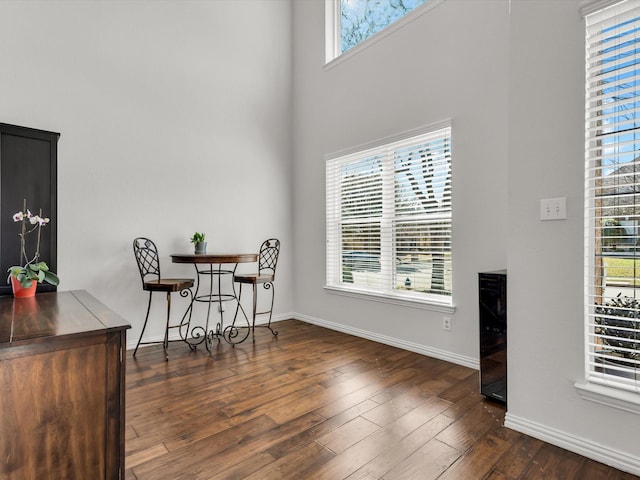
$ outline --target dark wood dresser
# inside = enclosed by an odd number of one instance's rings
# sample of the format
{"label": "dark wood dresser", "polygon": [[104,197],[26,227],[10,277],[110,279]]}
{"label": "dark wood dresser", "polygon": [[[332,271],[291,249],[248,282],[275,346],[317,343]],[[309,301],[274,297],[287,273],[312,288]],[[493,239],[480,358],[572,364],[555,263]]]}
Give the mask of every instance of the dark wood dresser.
{"label": "dark wood dresser", "polygon": [[126,331],[131,325],[85,291],[41,293],[30,299],[16,299],[7,296],[0,298],[0,479],[14,480],[45,479],[124,479],[124,443]]}

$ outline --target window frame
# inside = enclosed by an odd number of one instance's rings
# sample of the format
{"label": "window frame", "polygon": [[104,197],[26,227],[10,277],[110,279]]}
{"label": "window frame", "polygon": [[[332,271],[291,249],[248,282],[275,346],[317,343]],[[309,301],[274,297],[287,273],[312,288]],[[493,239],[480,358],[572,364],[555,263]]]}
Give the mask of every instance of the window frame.
{"label": "window frame", "polygon": [[429,0],[424,4],[420,5],[402,17],[345,52],[341,54],[340,13],[340,0],[325,0],[325,69],[330,69],[375,44],[387,36],[400,29],[417,19],[446,0]]}
{"label": "window frame", "polygon": [[[325,290],[330,293],[351,297],[447,313],[455,312],[453,292],[453,272],[451,272],[451,295],[447,296],[413,292],[408,293],[394,289],[382,291],[372,290],[358,286],[350,286],[342,282],[342,261],[341,232],[342,218],[341,214],[335,214],[337,205],[329,202],[333,199],[338,200],[331,190],[340,187],[331,183],[327,178],[325,203],[327,211],[326,226],[326,255]],[[452,127],[450,120],[441,122],[349,149],[333,153],[325,156],[328,176],[329,163],[334,162],[341,162],[344,158],[360,154],[370,155],[377,150],[387,149],[391,145],[424,135],[432,134],[444,129],[448,129],[448,138],[450,143]],[[385,247],[389,250],[385,253],[393,258],[396,253],[395,246],[387,242]],[[386,281],[393,286],[393,272],[385,271],[389,276]],[[401,215],[385,217],[387,222],[394,219],[403,220]],[[453,225],[453,214],[451,210],[448,218],[449,224]],[[453,236],[451,232],[448,239],[451,252]],[[335,225],[331,225],[331,218],[336,218]],[[382,190],[389,188],[383,185]],[[453,198],[450,193],[449,202]],[[451,151],[453,147],[449,144]],[[330,242],[335,242],[335,246]]]}
{"label": "window frame", "polygon": [[[612,143],[602,144],[604,138],[627,135],[627,130],[619,128],[620,119],[624,118],[623,110],[616,106],[621,97],[612,104],[605,101],[608,97],[614,98],[616,91],[611,91],[620,80],[611,83],[608,89],[600,85],[608,85],[598,78],[614,64],[602,63],[602,68],[590,70],[589,48],[593,49],[590,33],[594,25],[601,25],[602,19],[613,20],[613,25],[619,25],[623,20],[619,20],[621,14],[608,15],[605,10],[610,7],[624,7],[626,0],[605,0],[585,7],[582,12],[585,19],[585,94],[585,245],[584,268],[585,272],[584,353],[584,380],[575,384],[578,393],[584,399],[633,413],[640,414],[640,365],[635,367],[636,382],[631,382],[622,375],[609,373],[616,367],[609,368],[606,363],[608,343],[599,343],[600,337],[620,339],[624,336],[607,337],[608,318],[617,321],[628,317],[612,313],[618,310],[609,307],[613,294],[605,292],[605,273],[601,264],[608,249],[605,243],[607,236],[605,224],[598,224],[598,220],[610,217],[601,211],[612,207],[604,203],[606,198],[623,194],[612,189],[617,185],[610,182],[630,174],[623,173],[620,166],[627,165],[623,158],[626,154],[622,151],[617,152],[619,139]],[[598,60],[605,55],[614,56],[619,54],[609,53],[612,43],[606,43],[607,53],[602,54],[598,51],[592,55]],[[636,2],[632,17],[640,17],[640,2]],[[601,173],[605,168],[613,170],[611,178]],[[613,163],[603,163],[603,159],[609,157],[615,158]],[[640,81],[640,75],[628,80],[633,83]],[[640,116],[633,116],[631,122],[640,122]],[[617,148],[615,154],[605,153],[613,147]],[[640,256],[636,250],[632,256],[636,261]],[[635,158],[640,158],[640,154],[635,154],[632,164],[637,164]],[[638,241],[640,237],[637,231],[633,238]],[[614,45],[623,45],[626,40],[622,40]],[[613,110],[603,116],[604,109]],[[633,131],[640,133],[640,129],[636,127]],[[608,41],[614,37],[609,33]],[[610,349],[616,353],[616,346]],[[635,87],[635,92],[639,91],[640,87]],[[604,179],[612,179],[605,184]]]}

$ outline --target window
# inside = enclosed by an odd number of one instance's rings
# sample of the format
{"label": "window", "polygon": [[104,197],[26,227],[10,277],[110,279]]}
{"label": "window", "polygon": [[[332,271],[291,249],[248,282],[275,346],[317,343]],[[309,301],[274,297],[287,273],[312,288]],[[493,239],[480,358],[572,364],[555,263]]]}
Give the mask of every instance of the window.
{"label": "window", "polygon": [[625,1],[587,16],[586,115],[586,172],[585,197],[586,255],[585,262],[586,296],[586,378],[588,382],[640,394],[640,304],[638,298],[640,279],[640,1]]}
{"label": "window", "polygon": [[351,291],[445,305],[452,305],[451,274],[451,192],[451,127],[447,124],[436,129],[420,132],[395,141],[327,160],[326,169],[327,237],[327,287]]}
{"label": "window", "polygon": [[418,6],[426,2],[428,0],[339,0],[340,8],[340,51],[343,53],[385,28]]}
{"label": "window", "polygon": [[[397,22],[409,14],[417,10],[422,5],[428,2],[431,8],[444,0],[326,0],[326,30],[327,48],[326,61],[329,62],[350,50],[393,24],[397,29],[407,22]],[[421,9],[423,13],[426,9]]]}

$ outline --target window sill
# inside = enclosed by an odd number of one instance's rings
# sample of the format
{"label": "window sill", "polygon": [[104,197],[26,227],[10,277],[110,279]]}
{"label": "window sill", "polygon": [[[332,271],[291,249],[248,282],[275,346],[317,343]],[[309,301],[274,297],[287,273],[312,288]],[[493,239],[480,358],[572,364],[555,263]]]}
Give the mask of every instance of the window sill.
{"label": "window sill", "polygon": [[456,306],[443,303],[439,303],[432,301],[420,300],[412,298],[394,297],[368,292],[335,287],[325,286],[324,289],[329,293],[353,298],[357,298],[372,301],[397,305],[407,307],[422,309],[451,314],[455,312]]}
{"label": "window sill", "polygon": [[640,396],[636,393],[626,391],[606,386],[588,382],[582,383],[576,382],[575,387],[578,393],[582,399],[628,412],[636,414],[640,414]]}

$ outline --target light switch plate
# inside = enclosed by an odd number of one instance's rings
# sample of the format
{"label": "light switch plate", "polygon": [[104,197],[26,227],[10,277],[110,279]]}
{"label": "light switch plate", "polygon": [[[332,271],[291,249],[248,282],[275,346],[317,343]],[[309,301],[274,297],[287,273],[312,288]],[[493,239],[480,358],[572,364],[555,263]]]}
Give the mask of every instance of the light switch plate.
{"label": "light switch plate", "polygon": [[540,220],[544,221],[551,220],[563,220],[567,218],[566,207],[566,197],[559,197],[561,198],[545,199],[540,199]]}

